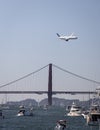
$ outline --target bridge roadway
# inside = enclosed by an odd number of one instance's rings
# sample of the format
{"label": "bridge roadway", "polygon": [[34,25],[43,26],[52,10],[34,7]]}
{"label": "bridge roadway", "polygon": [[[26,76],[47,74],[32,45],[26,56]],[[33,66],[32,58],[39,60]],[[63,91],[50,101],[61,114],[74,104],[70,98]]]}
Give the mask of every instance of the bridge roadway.
{"label": "bridge roadway", "polygon": [[[0,91],[0,94],[48,94],[48,91]],[[73,95],[78,94],[97,94],[97,92],[95,91],[52,91],[52,95],[59,94],[69,94]]]}

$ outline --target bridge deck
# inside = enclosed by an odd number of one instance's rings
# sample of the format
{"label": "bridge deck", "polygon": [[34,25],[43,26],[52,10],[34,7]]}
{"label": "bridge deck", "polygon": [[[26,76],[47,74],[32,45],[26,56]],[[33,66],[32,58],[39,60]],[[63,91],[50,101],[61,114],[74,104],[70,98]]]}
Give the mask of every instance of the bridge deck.
{"label": "bridge deck", "polygon": [[[0,91],[0,94],[48,94],[48,91]],[[90,91],[52,91],[52,95],[57,94],[73,94],[71,95],[80,94],[95,94],[98,92]]]}

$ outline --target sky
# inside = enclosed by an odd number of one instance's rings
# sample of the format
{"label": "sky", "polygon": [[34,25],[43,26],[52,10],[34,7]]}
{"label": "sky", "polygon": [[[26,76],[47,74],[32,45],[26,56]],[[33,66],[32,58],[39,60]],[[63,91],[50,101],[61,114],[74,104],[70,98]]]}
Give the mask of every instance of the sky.
{"label": "sky", "polygon": [[[0,86],[9,82],[17,79],[42,67],[51,63],[56,65],[67,70],[87,78],[95,80],[100,82],[100,22],[100,14],[99,16],[100,8],[100,0],[86,0],[82,1],[78,0],[74,1],[75,0],[41,0],[43,1],[37,0],[0,0]],[[68,41],[68,42],[58,39],[56,33],[63,35],[69,35],[73,33],[79,38],[76,40]],[[24,96],[9,96],[9,100],[20,100]],[[85,90],[94,90],[98,86],[97,84],[92,86],[86,87],[85,86]],[[41,100],[41,96],[33,95],[32,94],[32,98],[38,98],[38,100]],[[1,95],[1,101],[6,95]],[[56,89],[61,90],[61,86]],[[80,86],[76,87],[76,91]],[[66,89],[65,85],[64,88],[62,89]],[[27,98],[28,96],[23,95]],[[41,80],[43,79],[38,79]]]}

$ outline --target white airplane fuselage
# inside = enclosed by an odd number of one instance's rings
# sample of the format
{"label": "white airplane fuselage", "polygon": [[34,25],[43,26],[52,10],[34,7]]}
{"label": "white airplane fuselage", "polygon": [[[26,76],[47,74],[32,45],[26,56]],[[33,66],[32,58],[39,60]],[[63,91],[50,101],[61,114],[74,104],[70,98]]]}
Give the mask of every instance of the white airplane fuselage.
{"label": "white airplane fuselage", "polygon": [[56,35],[60,38],[59,39],[67,41],[77,39],[79,38],[73,35],[65,36],[61,36],[58,34]]}

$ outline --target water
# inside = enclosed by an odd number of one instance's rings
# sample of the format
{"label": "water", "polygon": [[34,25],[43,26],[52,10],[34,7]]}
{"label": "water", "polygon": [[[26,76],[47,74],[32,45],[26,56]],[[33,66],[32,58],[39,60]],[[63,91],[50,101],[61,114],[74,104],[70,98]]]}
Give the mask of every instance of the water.
{"label": "water", "polygon": [[0,119],[0,130],[54,130],[55,125],[56,127],[56,122],[61,119],[63,119],[67,121],[67,126],[66,130],[100,130],[98,129],[100,128],[95,126],[91,127],[86,124],[86,120],[82,117],[69,117],[65,116],[65,108],[57,108],[54,107],[50,108],[48,110],[44,110],[39,108],[35,110],[34,111],[34,116],[32,117],[17,117],[16,115],[18,110],[16,109],[12,110],[8,109],[10,110],[3,110],[3,112],[5,116],[5,118],[4,119]]}

